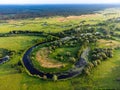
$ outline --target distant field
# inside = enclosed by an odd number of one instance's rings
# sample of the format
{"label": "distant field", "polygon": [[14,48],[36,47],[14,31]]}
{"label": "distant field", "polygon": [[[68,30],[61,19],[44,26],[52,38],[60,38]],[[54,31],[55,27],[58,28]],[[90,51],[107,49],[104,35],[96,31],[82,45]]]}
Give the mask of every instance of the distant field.
{"label": "distant field", "polygon": [[35,18],[19,20],[5,20],[5,21],[3,20],[4,23],[1,22],[0,27],[0,33],[4,33],[14,30],[21,30],[25,31],[23,30],[37,31],[52,32],[60,32],[65,30],[69,30],[69,29],[73,28],[79,24],[83,21],[85,21],[84,24],[87,24],[94,25],[105,20],[107,20],[111,18],[119,17],[119,9],[113,9],[114,12],[112,12],[116,14],[111,14],[107,15],[107,13],[110,13],[112,9],[107,9],[104,11],[98,12],[102,14],[91,14],[79,16],[72,16],[64,17],[58,16],[47,18]]}
{"label": "distant field", "polygon": [[66,30],[68,30],[75,27],[79,24],[80,24],[80,22],[84,20],[87,21],[84,23],[89,24],[93,24],[93,25],[103,20],[103,19],[102,15],[96,14],[91,14],[93,15],[88,15],[76,16],[60,17],[44,18],[27,19],[23,20],[7,20],[6,23],[2,24],[2,22],[0,26],[0,31],[1,33],[5,33],[13,30],[21,30],[25,31],[23,30],[37,31],[52,32],[60,32]]}

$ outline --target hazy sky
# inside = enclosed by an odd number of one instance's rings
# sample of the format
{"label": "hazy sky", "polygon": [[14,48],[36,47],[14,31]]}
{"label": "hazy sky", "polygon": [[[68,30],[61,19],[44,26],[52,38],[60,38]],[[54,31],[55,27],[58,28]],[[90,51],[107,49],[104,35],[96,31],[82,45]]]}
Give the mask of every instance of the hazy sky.
{"label": "hazy sky", "polygon": [[0,4],[76,4],[74,3],[78,4],[83,3],[89,3],[87,4],[92,3],[99,3],[97,4],[102,3],[118,3],[116,4],[120,3],[120,0],[0,0]]}

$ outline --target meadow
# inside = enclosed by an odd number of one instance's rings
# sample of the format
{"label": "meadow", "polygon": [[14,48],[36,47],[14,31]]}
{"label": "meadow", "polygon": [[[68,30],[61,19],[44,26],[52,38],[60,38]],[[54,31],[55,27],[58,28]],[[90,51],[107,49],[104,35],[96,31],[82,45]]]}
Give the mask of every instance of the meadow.
{"label": "meadow", "polygon": [[[70,79],[64,80],[53,81],[51,80],[44,80],[37,77],[31,76],[26,72],[25,67],[22,67],[22,71],[20,73],[19,71],[19,67],[18,62],[20,62],[25,51],[30,47],[34,45],[42,40],[44,40],[48,37],[38,36],[30,35],[32,36],[26,35],[17,34],[3,37],[0,37],[0,48],[3,48],[9,50],[14,51],[13,55],[11,56],[9,61],[3,64],[0,64],[0,90],[34,90],[32,89],[41,90],[62,90],[60,89],[67,90],[85,90],[112,89],[116,89],[116,90],[120,89],[120,57],[119,59],[120,51],[119,47],[120,45],[120,39],[119,35],[110,34],[110,32],[114,32],[118,34],[120,34],[119,28],[119,24],[120,23],[114,22],[120,18],[119,8],[117,9],[111,8],[113,9],[107,9],[94,13],[96,14],[92,14],[77,16],[68,16],[66,17],[58,16],[46,18],[37,18],[21,19],[13,20],[15,19],[9,20],[2,20],[5,22],[0,22],[0,33],[3,34],[9,33],[9,32],[14,30],[19,31],[19,30],[24,31],[28,30],[31,31],[41,31],[46,33],[47,34],[53,34],[60,33],[66,31],[70,31],[68,30],[78,27],[76,26],[80,26],[83,31],[85,31],[84,28],[88,25],[89,28],[92,27],[98,32],[99,30],[101,34],[103,30],[108,36],[111,35],[111,38],[103,37],[105,36],[104,34],[102,39],[98,40],[99,42],[97,43],[98,47],[102,48],[106,48],[111,47],[111,46],[115,48],[113,51],[113,57],[108,59],[104,61],[99,65],[92,69],[89,75],[79,75]],[[65,47],[59,47],[52,53],[47,57],[54,59],[55,59],[55,56],[60,53],[64,56],[66,51],[71,52],[71,53],[75,58],[75,54],[77,51],[81,46],[71,48],[67,47],[63,46]],[[67,61],[67,57],[65,57],[65,61],[61,61],[63,62]],[[75,34],[75,36],[80,36],[77,34]],[[104,23],[106,24],[102,26],[101,24],[105,24]],[[110,27],[115,24],[112,28]],[[108,21],[111,20],[113,21]],[[98,29],[101,28],[103,29]]]}

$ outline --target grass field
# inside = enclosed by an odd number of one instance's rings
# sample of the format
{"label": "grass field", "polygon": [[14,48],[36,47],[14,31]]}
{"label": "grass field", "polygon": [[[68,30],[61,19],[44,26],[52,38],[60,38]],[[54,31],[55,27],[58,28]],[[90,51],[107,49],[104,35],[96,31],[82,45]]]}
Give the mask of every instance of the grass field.
{"label": "grass field", "polygon": [[[108,89],[119,90],[120,88],[120,81],[117,81],[118,78],[120,78],[120,59],[119,57],[120,53],[120,49],[116,50],[114,50],[114,54],[113,58],[109,58],[108,60],[104,61],[98,66],[92,70],[90,75],[88,76],[84,76],[80,75],[74,78],[72,78],[67,80],[57,81],[52,81],[44,80],[34,77],[30,76],[24,71],[23,73],[19,73],[16,69],[11,67],[11,65],[18,63],[21,59],[24,52],[25,51],[36,43],[35,40],[40,40],[44,38],[40,36],[27,36],[21,35],[23,36],[18,35],[20,36],[0,37],[0,48],[2,48],[10,50],[14,50],[16,53],[11,57],[9,61],[3,64],[0,64],[0,90],[62,90],[60,89],[67,90],[87,90]],[[14,30],[26,30],[37,31],[54,32],[58,32],[69,29],[78,25],[83,20],[87,21],[83,24],[89,24],[93,25],[111,18],[118,17],[119,17],[119,10],[113,9],[106,9],[105,11],[101,11],[100,14],[88,15],[79,16],[59,17],[59,16],[47,18],[37,18],[33,19],[17,20],[5,20],[8,22],[4,23],[0,23],[0,33],[5,33]],[[55,58],[56,54],[61,53],[62,55],[66,55],[65,54],[64,52],[69,51],[75,58],[75,53],[79,48],[80,47],[70,48],[62,47],[64,48],[59,48],[55,50],[56,51],[49,56],[51,58]],[[107,40],[101,40],[99,43],[100,47],[108,47],[119,45],[120,42],[119,37],[115,37],[116,41],[113,40],[112,42]],[[109,12],[113,11],[117,14],[112,14],[104,16],[104,14],[111,13]],[[65,59],[67,60],[67,56]]]}
{"label": "grass field", "polygon": [[118,51],[115,51],[114,58],[108,59],[108,60],[104,62],[96,68],[91,72],[90,76],[80,76],[73,79],[68,80],[64,81],[59,81],[55,82],[51,81],[44,81],[40,79],[28,76],[26,73],[20,74],[16,73],[15,70],[10,68],[9,65],[10,62],[1,66],[0,67],[0,72],[1,70],[0,77],[1,75],[0,80],[1,80],[0,84],[0,88],[1,90],[5,90],[9,88],[9,90],[31,90],[35,89],[40,90],[62,90],[60,89],[69,90],[75,90],[84,89],[93,90],[93,88],[96,89],[119,89],[120,82],[115,80],[120,77],[120,72],[119,74],[120,66],[120,60],[119,58],[120,50],[116,50]]}
{"label": "grass field", "polygon": [[102,47],[107,48],[115,48],[120,46],[120,42],[118,41],[112,40],[108,40],[100,39],[98,42],[98,46],[102,48]]}
{"label": "grass field", "polygon": [[54,52],[49,55],[50,58],[54,58],[55,59],[57,55],[60,55],[64,57],[64,60],[59,60],[62,62],[69,62],[69,57],[66,56],[66,52],[70,52],[71,56],[72,57],[76,57],[78,50],[80,47],[81,46],[77,46],[75,47],[64,47],[56,49]]}
{"label": "grass field", "polygon": [[80,23],[81,21],[86,20],[86,24],[97,24],[95,23],[99,22],[103,20],[102,18],[103,18],[101,15],[97,14],[92,14],[94,15],[90,15],[76,16],[63,17],[59,17],[55,16],[57,17],[45,18],[37,18],[33,19],[17,20],[7,20],[6,23],[1,24],[0,27],[0,33],[4,33],[8,32],[12,30],[21,30],[25,31],[23,30],[37,31],[52,32],[61,32],[59,31],[67,30],[73,27],[74,27]]}
{"label": "grass field", "polygon": [[0,37],[0,47],[3,48],[4,48],[17,51],[22,49],[23,50],[31,46],[33,42],[34,45],[34,42],[33,41],[38,39],[38,40],[42,39],[42,37],[30,36],[14,36],[16,37],[12,36],[14,37]]}

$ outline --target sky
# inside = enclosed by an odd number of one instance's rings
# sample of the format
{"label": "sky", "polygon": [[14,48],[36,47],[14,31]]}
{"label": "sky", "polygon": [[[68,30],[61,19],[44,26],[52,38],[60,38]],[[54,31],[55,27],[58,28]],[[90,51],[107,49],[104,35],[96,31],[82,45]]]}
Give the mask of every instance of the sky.
{"label": "sky", "polygon": [[93,4],[97,3],[98,4],[103,4],[101,3],[105,4],[108,3],[113,4],[113,3],[117,4],[120,3],[120,0],[0,0],[0,4]]}

